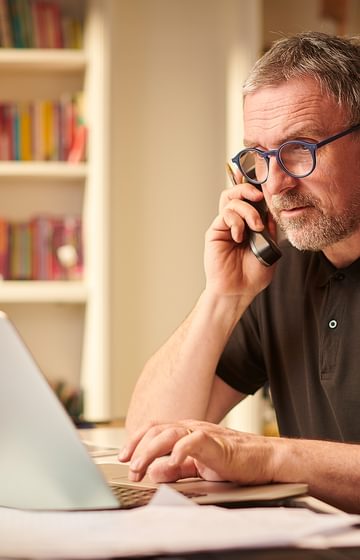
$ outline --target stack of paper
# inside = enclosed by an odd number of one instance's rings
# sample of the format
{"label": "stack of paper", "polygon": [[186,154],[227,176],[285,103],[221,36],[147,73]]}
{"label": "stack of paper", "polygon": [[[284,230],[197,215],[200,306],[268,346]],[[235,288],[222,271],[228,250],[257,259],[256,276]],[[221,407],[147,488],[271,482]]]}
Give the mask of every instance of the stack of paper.
{"label": "stack of paper", "polygon": [[[178,501],[178,494],[163,486],[156,497],[155,502],[146,507],[127,511],[75,512],[32,512],[0,508],[0,557],[13,558],[61,559],[74,558],[103,558],[129,556],[168,554],[237,548],[254,548],[301,545],[308,537],[323,537],[348,530],[352,525],[359,522],[360,516],[319,514],[300,508],[268,508],[226,509],[210,506],[198,506],[183,497]],[[169,506],[169,496],[178,503]]]}

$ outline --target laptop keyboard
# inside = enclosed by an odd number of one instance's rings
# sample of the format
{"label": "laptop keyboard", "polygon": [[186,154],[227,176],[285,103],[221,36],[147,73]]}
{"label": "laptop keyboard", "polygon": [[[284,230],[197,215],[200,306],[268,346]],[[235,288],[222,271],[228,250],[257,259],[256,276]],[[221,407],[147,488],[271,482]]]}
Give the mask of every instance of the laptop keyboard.
{"label": "laptop keyboard", "polygon": [[[110,487],[113,493],[117,499],[121,508],[128,509],[147,505],[155,493],[157,488],[136,487],[128,485],[119,485],[111,484]],[[196,492],[181,492],[185,497],[191,498],[204,496],[207,494]]]}

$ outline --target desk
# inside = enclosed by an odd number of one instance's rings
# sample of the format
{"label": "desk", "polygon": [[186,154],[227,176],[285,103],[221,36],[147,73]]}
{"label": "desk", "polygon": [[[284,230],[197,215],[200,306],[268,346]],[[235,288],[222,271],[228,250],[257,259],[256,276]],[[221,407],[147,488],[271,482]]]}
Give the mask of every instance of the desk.
{"label": "desk", "polygon": [[[360,556],[360,548],[332,549],[320,550],[314,549],[276,548],[272,549],[260,550],[242,550],[225,552],[212,552],[204,554],[195,554],[180,556],[178,554],[174,560],[359,560]],[[163,560],[167,559],[171,560],[171,557],[153,557],[153,559]]]}
{"label": "desk", "polygon": [[[127,554],[135,554],[139,557],[150,557],[159,559],[182,560],[325,560],[350,560],[360,557],[360,533],[355,529],[342,529],[338,536],[330,534],[350,519],[344,514],[340,518],[330,515],[320,516],[304,510],[285,508],[266,509],[245,508],[228,510],[221,508],[190,507],[188,500],[177,507],[174,503],[166,505],[164,503],[128,511],[54,512],[33,512],[0,507],[0,558],[56,558],[77,559],[115,558]],[[126,436],[125,431],[117,428],[98,428],[100,429],[80,431],[81,438],[96,445],[121,446]],[[167,486],[163,486],[156,497],[172,494]],[[280,547],[278,545],[302,542],[302,548]],[[96,462],[117,461],[116,456],[98,458]],[[187,550],[208,551],[204,553],[182,553]],[[318,536],[316,541],[308,537],[314,535],[314,529]],[[320,544],[332,549],[319,549]],[[179,501],[179,495],[174,493],[175,501]]]}
{"label": "desk", "polygon": [[80,436],[83,441],[89,442],[95,445],[109,447],[114,447],[119,448],[125,443],[126,439],[126,432],[125,428],[108,426],[102,427],[84,429],[79,429],[78,431]]}

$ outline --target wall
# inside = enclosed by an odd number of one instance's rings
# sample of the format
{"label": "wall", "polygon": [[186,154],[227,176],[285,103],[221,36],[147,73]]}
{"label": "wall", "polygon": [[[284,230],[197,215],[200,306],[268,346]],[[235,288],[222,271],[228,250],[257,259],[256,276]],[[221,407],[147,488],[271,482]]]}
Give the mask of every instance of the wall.
{"label": "wall", "polygon": [[[125,414],[132,388],[147,358],[164,341],[191,309],[204,284],[202,259],[204,232],[216,213],[219,194],[226,184],[224,162],[241,146],[241,99],[238,94],[242,80],[259,52],[260,36],[259,1],[232,0],[113,0],[112,60],[111,217],[111,266],[113,411],[116,416]],[[236,68],[235,75],[229,76],[229,67]]]}
{"label": "wall", "polygon": [[[340,33],[340,29],[332,19],[322,17],[322,8],[323,2],[320,0],[303,0],[299,3],[292,2],[289,10],[289,0],[263,0],[263,11],[264,15],[263,22],[264,46],[267,47],[275,40],[284,35],[288,35],[304,31],[320,31],[328,33]],[[360,4],[358,0],[348,0],[348,21],[344,28],[344,32],[349,35],[359,34],[360,30]]]}

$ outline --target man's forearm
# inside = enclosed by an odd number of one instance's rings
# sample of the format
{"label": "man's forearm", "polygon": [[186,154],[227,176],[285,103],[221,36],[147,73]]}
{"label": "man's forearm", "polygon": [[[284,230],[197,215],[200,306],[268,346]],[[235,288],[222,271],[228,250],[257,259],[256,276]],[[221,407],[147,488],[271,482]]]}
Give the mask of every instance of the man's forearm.
{"label": "man's forearm", "polygon": [[131,432],[151,421],[162,422],[172,421],[183,418],[204,418],[210,401],[216,366],[222,351],[233,329],[249,302],[238,297],[226,296],[219,297],[204,291],[190,315],[171,337],[147,363],[137,383],[127,415],[127,427]]}
{"label": "man's forearm", "polygon": [[309,486],[309,494],[346,511],[360,513],[360,494],[358,490],[360,483],[360,445],[313,440],[298,440],[274,438],[274,463],[275,481],[282,482],[306,482]]}

